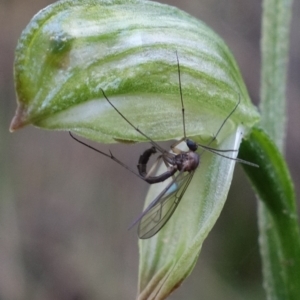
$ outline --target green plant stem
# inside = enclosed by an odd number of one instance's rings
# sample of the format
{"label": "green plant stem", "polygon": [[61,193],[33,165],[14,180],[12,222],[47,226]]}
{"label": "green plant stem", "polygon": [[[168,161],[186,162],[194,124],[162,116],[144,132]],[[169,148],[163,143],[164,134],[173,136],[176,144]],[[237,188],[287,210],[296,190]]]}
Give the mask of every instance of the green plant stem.
{"label": "green plant stem", "polygon": [[[286,93],[286,75],[288,56],[291,12],[292,0],[263,0],[263,7],[262,40],[261,44],[262,60],[261,85],[261,104],[260,106],[262,115],[261,124],[266,131],[276,144],[280,151],[284,151],[286,114],[285,91]],[[293,220],[295,228],[295,234],[292,239],[287,241],[284,232],[287,228],[283,218],[276,218],[276,214],[281,211],[272,211],[260,194],[261,200],[258,206],[259,229],[260,233],[259,241],[263,267],[264,286],[267,293],[267,299],[299,299],[297,288],[297,280],[294,276],[296,273],[290,268],[285,268],[283,264],[289,264],[282,258],[292,257],[293,250],[299,246],[299,235],[297,219]],[[286,200],[295,201],[293,195]],[[292,210],[297,211],[294,204]]]}
{"label": "green plant stem", "polygon": [[262,34],[261,48],[262,58],[261,87],[261,101],[260,108],[262,116],[261,123],[264,129],[275,142],[279,149],[283,151],[285,138],[286,112],[285,94],[286,90],[286,78],[288,57],[290,24],[292,3],[292,0],[263,0],[263,7]]}
{"label": "green plant stem", "polygon": [[251,133],[248,139],[243,142],[240,148],[240,155],[244,158],[258,164],[261,168],[255,168],[245,165],[243,167],[254,186],[257,193],[260,197],[264,209],[259,211],[260,244],[263,261],[264,285],[267,291],[268,299],[299,299],[300,257],[300,246],[299,229],[296,210],[294,189],[287,166],[284,159],[276,146],[265,132],[259,128],[254,128]]}

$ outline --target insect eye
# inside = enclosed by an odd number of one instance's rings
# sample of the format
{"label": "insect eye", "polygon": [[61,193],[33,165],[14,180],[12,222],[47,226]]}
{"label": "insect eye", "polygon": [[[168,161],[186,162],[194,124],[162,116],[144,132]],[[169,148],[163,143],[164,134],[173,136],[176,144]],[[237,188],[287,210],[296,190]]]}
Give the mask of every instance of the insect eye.
{"label": "insect eye", "polygon": [[187,138],[186,143],[188,147],[191,151],[196,151],[198,149],[198,145],[193,141],[189,139],[188,140]]}

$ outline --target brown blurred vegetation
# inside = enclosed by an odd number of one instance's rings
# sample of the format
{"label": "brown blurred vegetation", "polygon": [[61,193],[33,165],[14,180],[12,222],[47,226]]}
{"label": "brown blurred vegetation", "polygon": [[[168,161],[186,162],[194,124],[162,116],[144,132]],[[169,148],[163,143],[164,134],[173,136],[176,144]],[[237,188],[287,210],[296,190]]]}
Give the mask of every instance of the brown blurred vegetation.
{"label": "brown blurred vegetation", "polygon": [[[127,231],[127,227],[141,211],[147,186],[110,161],[76,143],[64,132],[49,132],[29,127],[12,134],[7,131],[16,106],[13,79],[14,50],[21,32],[33,15],[53,1],[41,0],[0,0],[0,144],[0,300],[53,300],[134,299],[136,294],[138,262],[137,237],[135,231]],[[228,200],[220,218],[205,243],[196,268],[180,289],[171,296],[172,300],[187,299],[264,299],[261,278],[261,269],[257,246],[256,200],[241,170],[238,165]],[[254,103],[259,102],[260,54],[259,49],[261,8],[261,1],[233,0],[224,1],[208,0],[164,1],[177,6],[205,22],[224,38],[236,57]],[[295,0],[292,26],[290,60],[287,94],[288,100],[288,128],[286,154],[296,187],[299,193],[300,162],[298,157],[300,104],[299,97],[300,2]],[[134,165],[145,145],[128,146],[114,145],[109,148],[128,164]],[[107,150],[108,146],[96,145],[103,150]]]}

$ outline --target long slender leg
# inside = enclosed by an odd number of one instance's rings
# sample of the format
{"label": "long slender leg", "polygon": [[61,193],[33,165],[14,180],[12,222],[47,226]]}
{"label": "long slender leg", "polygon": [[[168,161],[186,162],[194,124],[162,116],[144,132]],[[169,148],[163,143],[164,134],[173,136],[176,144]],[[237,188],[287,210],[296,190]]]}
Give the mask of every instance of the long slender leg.
{"label": "long slender leg", "polygon": [[113,155],[111,151],[110,152],[109,150],[110,154],[108,154],[87,144],[82,141],[78,139],[70,132],[69,131],[70,136],[76,141],[81,144],[107,157],[111,159],[132,173],[144,181],[151,184],[157,183],[161,182],[174,175],[177,171],[176,167],[170,167],[168,171],[165,172],[160,175],[151,177],[147,177],[147,174],[146,167],[150,157],[152,154],[156,153],[156,151],[155,147],[146,150],[140,157],[138,167],[139,174],[118,159]]}
{"label": "long slender leg", "polygon": [[148,136],[144,133],[137,127],[132,124],[116,107],[108,98],[105,93],[103,89],[101,89],[102,92],[105,98],[108,102],[121,117],[132,127],[140,134],[149,140],[150,143],[158,150],[162,153],[166,153],[167,151],[161,147],[156,143]]}
{"label": "long slender leg", "polygon": [[221,151],[223,150],[214,149],[209,147],[216,139],[221,130],[227,121],[235,111],[240,103],[240,94],[238,94],[239,98],[237,103],[233,109],[230,113],[225,119],[222,123],[217,132],[210,141],[207,145],[204,145],[198,144],[198,146],[203,148],[207,150],[211,149],[216,151],[219,152],[223,152],[238,151],[236,150],[229,150]]}
{"label": "long slender leg", "polygon": [[110,150],[110,154],[108,154],[89,145],[78,139],[69,131],[70,136],[76,141],[81,144],[103,155],[111,159],[129,171],[138,177],[145,181],[146,181],[145,178],[137,173],[129,167],[123,163],[114,156]]}
{"label": "long slender leg", "polygon": [[182,142],[186,140],[186,138],[184,137],[179,140],[173,143],[170,147],[172,151],[176,154],[182,154],[180,153],[185,152],[175,147],[178,145]]}
{"label": "long slender leg", "polygon": [[185,121],[185,110],[183,101],[183,97],[181,83],[181,78],[180,67],[178,55],[177,50],[176,52],[177,63],[178,75],[179,85],[180,95],[181,103],[182,113],[183,129],[183,140],[186,140],[186,136]]}

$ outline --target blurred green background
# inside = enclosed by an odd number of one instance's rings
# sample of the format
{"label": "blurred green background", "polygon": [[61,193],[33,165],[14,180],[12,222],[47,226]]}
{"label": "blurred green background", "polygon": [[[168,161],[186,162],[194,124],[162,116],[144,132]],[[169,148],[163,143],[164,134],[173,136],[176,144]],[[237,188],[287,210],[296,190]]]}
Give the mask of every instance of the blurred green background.
{"label": "blurred green background", "polygon": [[[40,0],[0,0],[0,186],[0,300],[15,300],[28,299],[33,300],[134,299],[136,295],[138,260],[137,236],[135,230],[127,231],[128,226],[142,210],[144,196],[147,190],[147,185],[104,157],[74,142],[66,132],[50,132],[28,127],[12,134],[7,131],[16,107],[13,77],[14,50],[21,32],[35,13],[54,1]],[[227,202],[219,220],[204,244],[198,263],[192,274],[170,298],[171,300],[192,299],[266,299],[262,287],[261,268],[259,254],[256,209],[256,200],[240,166],[237,166],[232,187]],[[207,23],[225,40],[237,59],[253,102],[257,104],[259,100],[261,1],[233,0],[222,1],[210,0],[163,1],[178,7]],[[288,127],[286,156],[299,194],[300,161],[298,157],[300,101],[300,54],[300,1],[294,1],[287,94],[288,100]],[[147,145],[115,145],[111,146],[95,145],[104,151],[109,149],[122,160],[132,166],[136,165],[138,156]]]}

